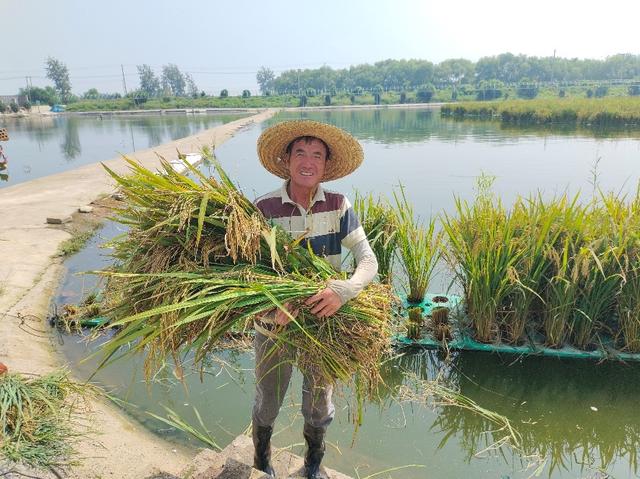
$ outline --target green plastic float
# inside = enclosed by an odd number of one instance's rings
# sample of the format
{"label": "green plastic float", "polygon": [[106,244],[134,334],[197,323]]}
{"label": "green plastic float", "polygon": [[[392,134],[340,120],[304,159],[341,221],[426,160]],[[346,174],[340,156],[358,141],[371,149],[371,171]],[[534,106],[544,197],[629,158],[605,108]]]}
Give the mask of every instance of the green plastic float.
{"label": "green plastic float", "polygon": [[[467,334],[458,331],[454,333],[454,338],[445,344],[428,335],[419,339],[412,339],[400,334],[394,336],[393,340],[395,347],[420,347],[428,349],[446,349],[450,351],[479,351],[492,353],[528,356],[540,356],[567,359],[613,360],[630,361],[640,361],[640,353],[629,353],[620,351],[614,348],[612,339],[608,339],[602,342],[599,348],[593,351],[585,351],[569,346],[561,348],[549,348],[535,341],[531,341],[527,344],[518,346],[502,343],[483,343],[476,341]],[[409,308],[420,307],[425,315],[429,315],[435,307],[448,307],[452,313],[461,306],[461,298],[456,295],[434,294],[427,294],[424,301],[420,303],[408,303],[405,296],[401,297],[404,316]],[[434,302],[434,298],[441,299],[446,297],[447,301]]]}

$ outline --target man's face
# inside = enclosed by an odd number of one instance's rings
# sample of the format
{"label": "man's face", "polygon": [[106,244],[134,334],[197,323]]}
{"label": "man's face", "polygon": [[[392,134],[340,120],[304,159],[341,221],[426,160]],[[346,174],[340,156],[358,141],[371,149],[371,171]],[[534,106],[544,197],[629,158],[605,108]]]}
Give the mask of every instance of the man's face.
{"label": "man's face", "polygon": [[320,182],[325,173],[326,159],[327,154],[325,146],[321,141],[314,139],[309,142],[301,139],[294,142],[291,149],[288,166],[292,185],[301,188],[314,190]]}

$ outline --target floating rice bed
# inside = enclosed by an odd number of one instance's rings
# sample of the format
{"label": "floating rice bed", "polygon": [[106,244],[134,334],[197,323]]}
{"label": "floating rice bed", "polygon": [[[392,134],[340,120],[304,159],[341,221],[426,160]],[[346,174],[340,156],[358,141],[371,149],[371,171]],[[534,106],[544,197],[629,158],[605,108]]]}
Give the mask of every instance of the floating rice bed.
{"label": "floating rice bed", "polygon": [[[599,349],[592,351],[586,351],[567,345],[560,348],[554,348],[546,347],[540,338],[528,341],[525,345],[514,345],[503,343],[484,343],[474,340],[469,333],[456,329],[454,324],[453,338],[445,342],[438,340],[428,331],[422,328],[420,338],[413,339],[402,333],[396,333],[392,338],[393,346],[397,348],[416,347],[434,350],[461,351],[476,351],[501,354],[509,354],[525,356],[539,356],[569,359],[640,361],[640,353],[631,353],[616,349],[611,338],[604,337]],[[423,302],[417,303],[408,302],[406,296],[401,296],[403,311],[403,316],[408,316],[407,311],[412,308],[420,308],[426,317],[430,316],[434,308],[445,307],[450,310],[450,315],[456,318],[453,322],[460,321],[460,314],[462,314],[462,298],[456,295],[436,294],[428,293]]]}
{"label": "floating rice bed", "polygon": [[491,179],[484,177],[479,184],[479,193],[474,203],[456,199],[456,215],[445,214],[442,221],[447,236],[443,254],[454,276],[453,282],[463,292],[466,320],[473,340],[486,344],[508,344],[518,347],[538,338],[550,350],[561,350],[568,346],[576,350],[589,352],[604,348],[603,344],[610,344],[622,353],[640,354],[640,188],[631,197],[617,196],[595,190],[592,197],[584,201],[577,195],[543,199],[541,194],[518,198],[508,209],[490,192]]}

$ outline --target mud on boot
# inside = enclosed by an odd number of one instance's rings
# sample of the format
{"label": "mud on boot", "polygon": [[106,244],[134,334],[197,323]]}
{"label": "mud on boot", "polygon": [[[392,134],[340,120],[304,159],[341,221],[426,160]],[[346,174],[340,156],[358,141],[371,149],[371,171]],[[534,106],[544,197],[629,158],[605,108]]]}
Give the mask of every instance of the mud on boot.
{"label": "mud on boot", "polygon": [[267,427],[254,425],[252,435],[254,447],[254,460],[253,467],[256,469],[266,473],[275,479],[276,477],[275,472],[271,464],[271,446],[270,442],[273,428],[268,426]]}
{"label": "mud on boot", "polygon": [[321,469],[320,465],[325,452],[325,444],[324,442],[325,428],[320,428],[314,427],[305,423],[303,433],[305,439],[307,444],[307,449],[304,460],[304,474],[307,479],[329,479],[325,472]]}

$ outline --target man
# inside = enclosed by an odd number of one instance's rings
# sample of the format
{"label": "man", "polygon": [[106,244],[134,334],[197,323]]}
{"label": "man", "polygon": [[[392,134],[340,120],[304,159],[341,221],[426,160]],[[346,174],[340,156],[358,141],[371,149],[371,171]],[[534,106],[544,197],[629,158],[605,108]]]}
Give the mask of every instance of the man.
{"label": "man", "polygon": [[[280,123],[264,131],[258,141],[258,157],[267,170],[285,180],[281,188],[259,198],[255,204],[269,220],[281,226],[295,238],[303,235],[315,253],[326,258],[336,270],[340,271],[342,246],[350,249],[355,258],[357,266],[351,279],[330,281],[328,287],[307,299],[306,304],[312,313],[321,320],[332,315],[347,301],[356,296],[376,276],[378,264],[364,232],[348,200],[343,195],[323,189],[320,183],[348,175],[360,165],[363,159],[363,152],[359,143],[348,133],[334,126],[312,121],[301,120]],[[256,393],[253,412],[254,467],[275,477],[271,462],[270,441],[274,423],[290,381],[293,358],[293,351],[274,347],[271,331],[288,323],[291,317],[279,309],[256,321],[255,351],[256,355]],[[307,445],[304,464],[306,477],[312,479],[327,478],[319,467],[325,451],[324,436],[335,412],[332,400],[332,386],[318,382],[312,373],[304,376],[302,408],[305,423],[303,432]],[[288,311],[293,317],[297,311]]]}

